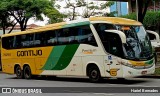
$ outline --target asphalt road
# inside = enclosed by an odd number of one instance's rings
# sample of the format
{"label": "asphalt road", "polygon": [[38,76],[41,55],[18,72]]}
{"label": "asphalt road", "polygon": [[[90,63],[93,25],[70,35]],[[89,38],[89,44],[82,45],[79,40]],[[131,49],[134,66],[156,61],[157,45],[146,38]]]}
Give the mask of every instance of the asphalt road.
{"label": "asphalt road", "polygon": [[[89,87],[93,88],[106,87],[143,87],[149,87],[147,88],[154,87],[160,87],[160,77],[158,76],[150,76],[134,78],[128,78],[125,80],[118,80],[113,78],[111,79],[106,79],[99,83],[90,83],[88,79],[89,78],[84,78],[78,77],[80,78],[70,77],[58,77],[54,78],[54,77],[48,79],[40,77],[29,80],[21,79],[16,79],[16,77],[15,75],[11,75],[0,73],[0,87],[38,87],[59,87],[66,87],[64,88],[73,87]],[[94,90],[90,93],[82,92],[84,91],[80,92],[77,93],[70,89],[70,92],[64,93],[51,93],[33,94],[23,94],[23,96],[152,96],[150,95],[156,96],[160,96],[160,94],[156,93],[113,93],[98,93],[94,92]],[[18,93],[10,94],[2,94],[1,92],[0,96],[9,96],[7,95],[14,96],[22,96],[22,94],[16,94]]]}

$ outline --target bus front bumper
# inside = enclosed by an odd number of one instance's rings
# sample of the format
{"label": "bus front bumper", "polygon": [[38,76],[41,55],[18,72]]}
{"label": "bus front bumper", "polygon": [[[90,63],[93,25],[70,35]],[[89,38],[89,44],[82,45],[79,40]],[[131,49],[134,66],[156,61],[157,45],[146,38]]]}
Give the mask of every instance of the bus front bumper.
{"label": "bus front bumper", "polygon": [[123,78],[130,77],[134,77],[141,76],[154,74],[155,70],[155,64],[153,64],[153,66],[149,68],[143,69],[135,69],[130,67],[124,66],[122,66],[123,70]]}

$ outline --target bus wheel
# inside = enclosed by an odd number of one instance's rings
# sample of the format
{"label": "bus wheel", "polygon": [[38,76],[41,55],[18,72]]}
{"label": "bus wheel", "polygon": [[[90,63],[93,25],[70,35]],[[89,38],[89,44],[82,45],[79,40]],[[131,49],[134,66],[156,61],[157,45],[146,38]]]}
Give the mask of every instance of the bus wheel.
{"label": "bus wheel", "polygon": [[98,68],[99,67],[94,66],[90,67],[88,71],[89,73],[88,74],[90,81],[94,83],[94,82],[98,82],[102,79],[101,78],[100,72]]}
{"label": "bus wheel", "polygon": [[23,77],[23,72],[20,67],[21,66],[17,66],[15,70],[15,73],[18,79],[22,79]]}
{"label": "bus wheel", "polygon": [[32,76],[30,67],[29,66],[25,66],[24,69],[24,78],[27,79],[31,79]]}

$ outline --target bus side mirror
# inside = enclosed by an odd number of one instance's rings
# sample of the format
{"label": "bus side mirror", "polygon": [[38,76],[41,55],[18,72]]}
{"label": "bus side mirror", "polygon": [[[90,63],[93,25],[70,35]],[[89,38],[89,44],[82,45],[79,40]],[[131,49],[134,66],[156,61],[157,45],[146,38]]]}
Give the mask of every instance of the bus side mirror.
{"label": "bus side mirror", "polygon": [[125,45],[126,41],[126,36],[122,31],[116,30],[105,30],[105,32],[110,32],[111,33],[118,34],[123,44],[124,43]]}
{"label": "bus side mirror", "polygon": [[146,30],[146,32],[155,36],[157,42],[158,42],[159,44],[160,40],[158,33],[154,32],[156,31]]}

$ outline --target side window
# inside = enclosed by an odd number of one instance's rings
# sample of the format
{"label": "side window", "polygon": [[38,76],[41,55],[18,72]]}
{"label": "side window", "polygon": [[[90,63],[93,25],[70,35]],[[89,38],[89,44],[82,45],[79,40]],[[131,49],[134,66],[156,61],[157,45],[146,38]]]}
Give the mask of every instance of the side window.
{"label": "side window", "polygon": [[14,40],[14,36],[9,36],[11,37],[3,37],[2,40],[2,47],[6,49],[10,49],[13,48]]}
{"label": "side window", "polygon": [[108,43],[107,42],[106,46],[103,47],[107,47],[107,44],[108,46],[108,48],[106,48],[106,51],[112,54],[117,56],[122,57],[123,52],[119,50],[122,50],[121,44],[122,45],[120,37],[116,34],[112,33],[108,33],[110,34],[105,34],[108,35],[107,38]]}
{"label": "side window", "polygon": [[105,41],[106,39],[105,33],[106,34],[105,30],[113,30],[111,29],[116,30],[112,24],[108,24],[104,23],[105,24],[102,23],[100,24],[94,24],[94,28],[95,27],[98,34],[102,41]]}
{"label": "side window", "polygon": [[59,45],[69,44],[70,40],[71,41],[69,37],[70,29],[69,28],[65,28],[58,31],[60,32],[57,32],[58,40],[58,42]]}
{"label": "side window", "polygon": [[17,36],[18,38],[16,38],[16,42],[17,40],[18,39],[22,40],[21,41],[20,43],[22,44],[20,44],[22,48],[23,47],[30,47],[34,46],[34,34],[25,34],[23,35]]}
{"label": "side window", "polygon": [[77,38],[79,43],[84,44],[89,44],[95,46],[97,46],[97,44],[93,34],[89,26],[83,26],[79,27],[77,31],[78,31],[78,37]]}
{"label": "side window", "polygon": [[58,41],[57,40],[56,32],[55,34],[56,31],[51,31],[53,30],[45,32],[45,42],[44,43],[48,46],[50,46],[57,45]]}
{"label": "side window", "polygon": [[118,34],[106,32],[104,30],[114,29],[113,25],[109,24],[94,24],[94,28],[95,27],[98,34],[101,40],[106,51],[107,52],[114,55],[121,57],[123,57],[123,52],[121,51],[122,49],[122,43],[120,38]]}
{"label": "side window", "polygon": [[18,48],[22,47],[21,44],[21,37],[22,36],[18,35],[16,36],[15,37],[15,42],[14,40],[13,46],[14,48]]}
{"label": "side window", "polygon": [[78,35],[78,28],[72,27],[74,28],[68,28],[70,29],[69,34],[69,44],[79,44],[77,37]]}
{"label": "side window", "polygon": [[35,33],[35,35],[34,46],[44,46],[45,44],[45,36],[44,32],[40,32],[42,33]]}

